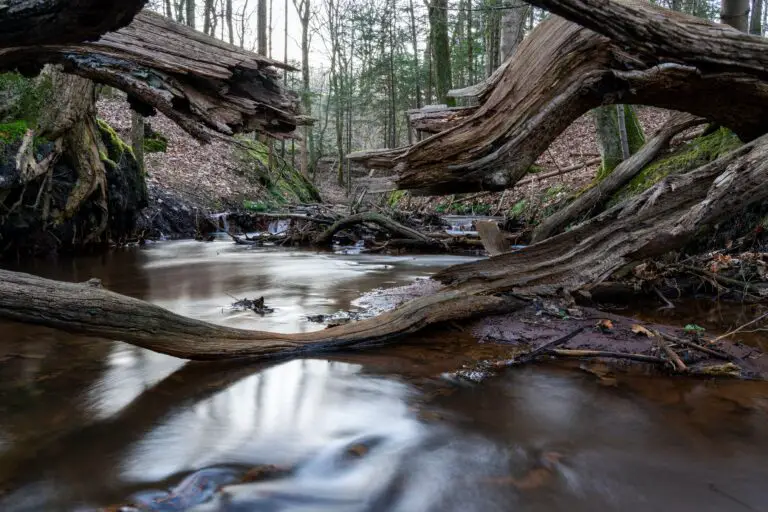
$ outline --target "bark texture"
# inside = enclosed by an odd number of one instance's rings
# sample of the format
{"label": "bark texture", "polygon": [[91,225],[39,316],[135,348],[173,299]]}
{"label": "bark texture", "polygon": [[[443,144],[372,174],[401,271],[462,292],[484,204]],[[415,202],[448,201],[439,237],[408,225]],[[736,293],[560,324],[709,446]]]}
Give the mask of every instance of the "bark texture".
{"label": "bark texture", "polygon": [[483,190],[501,190],[515,185],[535,160],[572,121],[600,104],[645,104],[689,112],[732,128],[746,142],[768,131],[768,41],[741,33],[731,28],[645,4],[607,2],[603,0],[535,0],[536,5],[552,8],[589,28],[555,17],[541,23],[521,44],[514,56],[484,85],[463,94],[474,94],[485,101],[476,111],[444,131],[408,148],[353,153],[350,157],[370,167],[395,170],[394,176],[388,179],[387,188],[411,189],[424,194],[462,193]]}
{"label": "bark texture", "polygon": [[284,334],[254,331],[223,327],[180,316],[154,305],[84,284],[57,282],[29,275],[0,270],[0,318],[47,326],[81,334],[115,339],[177,357],[202,360],[236,358],[257,359],[363,347],[386,341],[434,323],[471,317],[479,313],[502,312],[521,306],[525,302],[509,297],[468,295],[456,290],[448,290],[409,302],[398,308],[373,319],[305,334]]}
{"label": "bark texture", "polygon": [[115,1],[93,0],[8,0],[0,4],[0,48],[21,45],[27,46],[49,44],[61,44],[72,43],[95,39],[107,32],[116,30],[130,23],[136,13],[143,8],[148,0],[127,0]]}
{"label": "bark texture", "polygon": [[151,115],[156,108],[172,119],[192,135],[203,141],[211,140],[212,132],[228,135],[242,131],[256,131],[278,137],[288,137],[301,121],[298,105],[298,96],[284,90],[278,73],[274,68],[294,68],[212,38],[157,14],[145,11],[138,14],[130,25],[116,32],[106,34],[96,42],[63,45],[21,46],[0,49],[0,69],[31,68],[41,69],[45,63],[59,63],[68,72],[127,91],[133,108],[144,115]]}

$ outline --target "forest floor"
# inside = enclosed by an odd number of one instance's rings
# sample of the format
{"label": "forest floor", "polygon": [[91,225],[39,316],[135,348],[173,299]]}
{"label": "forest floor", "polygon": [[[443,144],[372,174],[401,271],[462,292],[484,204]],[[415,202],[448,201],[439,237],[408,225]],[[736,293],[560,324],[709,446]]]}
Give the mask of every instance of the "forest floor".
{"label": "forest floor", "polygon": [[[257,201],[265,195],[264,187],[248,173],[233,146],[222,141],[215,141],[209,144],[199,143],[166,117],[160,113],[147,119],[153,129],[168,139],[166,152],[145,153],[145,161],[150,198],[156,202],[170,197],[210,213],[243,208],[244,201]],[[595,163],[561,175],[532,181],[503,193],[468,194],[464,196],[430,197],[409,197],[402,195],[396,203],[387,195],[369,196],[368,202],[397,204],[399,209],[429,213],[488,214],[503,215],[511,211],[524,209],[528,212],[541,211],[584,187],[595,177],[599,164]],[[563,169],[599,158],[594,122],[591,116],[585,115],[572,124],[535,163],[540,169],[539,175]],[[314,181],[324,201],[333,204],[348,203],[347,189],[337,183],[335,160],[329,157],[319,159]],[[98,103],[99,116],[108,122],[126,140],[130,140],[131,114],[125,99],[118,95],[100,99]],[[668,111],[649,107],[638,107],[638,116],[647,137],[660,127],[668,116]],[[352,191],[356,188],[355,179],[368,174],[362,168],[353,167]]]}

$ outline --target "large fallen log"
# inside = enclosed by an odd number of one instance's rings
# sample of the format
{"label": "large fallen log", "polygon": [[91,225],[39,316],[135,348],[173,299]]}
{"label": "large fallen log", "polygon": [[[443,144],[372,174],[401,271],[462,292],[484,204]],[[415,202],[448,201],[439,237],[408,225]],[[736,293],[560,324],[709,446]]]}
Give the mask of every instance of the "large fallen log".
{"label": "large fallen log", "polygon": [[115,30],[128,24],[139,10],[146,4],[148,0],[122,0],[118,1],[90,0],[11,0],[0,3],[0,48],[9,46],[76,43],[97,38],[107,32]]}
{"label": "large fallen log", "polygon": [[499,313],[521,306],[525,303],[513,297],[468,294],[463,291],[449,289],[405,304],[401,307],[372,319],[311,333],[287,334],[253,331],[218,326],[178,315],[155,305],[83,283],[63,283],[25,274],[0,270],[0,318],[42,325],[80,334],[118,340],[181,358],[204,360],[234,358],[260,359],[363,347],[383,342],[433,323],[471,317],[477,314]]}
{"label": "large fallen log", "polygon": [[47,63],[61,64],[65,71],[126,91],[133,108],[146,116],[158,109],[199,140],[209,141],[214,131],[228,136],[236,132],[256,131],[280,138],[290,136],[298,124],[306,120],[299,115],[299,96],[284,89],[281,78],[275,68],[294,69],[287,65],[223,42],[149,11],[141,11],[126,28],[106,34],[97,41],[62,45],[22,46],[0,48],[0,69],[20,68],[27,72],[40,70]]}
{"label": "large fallen log", "polygon": [[[599,11],[602,26],[611,25],[605,20],[624,15],[618,42],[555,16],[536,27],[488,85],[490,92],[479,91],[486,100],[474,113],[457,124],[410,147],[353,153],[349,157],[371,168],[392,169],[396,174],[390,179],[397,188],[410,189],[422,194],[444,194],[509,188],[524,176],[532,163],[571,122],[589,110],[602,104],[621,103],[645,104],[692,113],[733,129],[743,140],[748,141],[768,131],[768,41],[696,18],[646,5],[589,0],[592,13]],[[582,17],[598,16],[573,8]],[[555,4],[560,0],[546,0],[539,5]],[[613,37],[615,31],[604,31]]]}

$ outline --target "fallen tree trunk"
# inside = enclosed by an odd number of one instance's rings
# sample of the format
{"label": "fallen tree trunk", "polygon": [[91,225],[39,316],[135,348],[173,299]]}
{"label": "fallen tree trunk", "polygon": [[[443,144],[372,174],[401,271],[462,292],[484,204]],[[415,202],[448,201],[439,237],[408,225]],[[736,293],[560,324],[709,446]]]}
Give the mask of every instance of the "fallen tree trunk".
{"label": "fallen tree trunk", "polygon": [[58,282],[30,275],[0,270],[0,318],[42,325],[80,334],[119,340],[144,348],[182,358],[204,360],[234,358],[254,359],[305,354],[362,347],[383,342],[434,323],[471,317],[477,314],[501,313],[522,306],[525,302],[510,296],[477,295],[449,289],[407,303],[376,318],[310,333],[284,334],[244,330],[219,326],[180,316],[152,304],[84,284]]}
{"label": "fallen tree trunk", "polygon": [[621,163],[606,177],[581,194],[572,202],[564,208],[547,217],[534,231],[532,240],[536,242],[547,238],[561,231],[581,217],[585,217],[608,201],[612,195],[628,183],[647,165],[668,147],[670,141],[677,134],[687,129],[705,122],[703,118],[697,118],[689,114],[677,113],[665,123],[653,137],[645,143],[639,151]]}
{"label": "fallen tree trunk", "polygon": [[137,12],[143,8],[148,0],[122,0],[118,1],[90,0],[11,0],[0,4],[0,47],[74,43],[97,38],[107,32],[115,30],[128,24]]}
{"label": "fallen tree trunk", "polygon": [[[484,102],[473,114],[452,127],[407,148],[358,152],[349,156],[371,168],[392,169],[396,173],[389,179],[390,185],[424,194],[445,194],[510,188],[519,181],[538,157],[565,128],[579,116],[602,104],[644,104],[693,113],[730,128],[746,142],[768,131],[768,84],[766,74],[768,41],[682,14],[672,14],[650,6],[589,0],[592,12],[599,11],[602,23],[610,16],[627,15],[619,42],[555,16],[538,25],[503,66]],[[588,16],[574,8],[576,22]],[[686,40],[686,44],[665,44],[667,40]],[[663,38],[653,27],[663,26]],[[630,30],[630,24],[641,26],[642,30]],[[544,0],[547,6],[559,0]],[[716,58],[707,58],[711,49]]]}
{"label": "fallen tree trunk", "polygon": [[298,124],[306,121],[299,113],[299,99],[297,94],[284,90],[277,68],[293,70],[290,66],[228,44],[148,11],[143,11],[125,28],[105,35],[95,42],[59,45],[0,47],[0,69],[22,68],[26,73],[39,71],[47,63],[61,64],[66,71],[125,91],[133,108],[143,115],[148,116],[159,110],[197,139],[208,142],[212,137],[212,132],[228,135],[245,131],[255,131],[279,138],[290,136]]}

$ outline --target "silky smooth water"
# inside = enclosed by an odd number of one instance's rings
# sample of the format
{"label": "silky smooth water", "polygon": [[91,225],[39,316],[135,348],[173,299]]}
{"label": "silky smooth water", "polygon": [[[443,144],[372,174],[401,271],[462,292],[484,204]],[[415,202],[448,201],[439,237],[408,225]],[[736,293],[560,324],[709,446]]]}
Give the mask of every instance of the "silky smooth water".
{"label": "silky smooth water", "polygon": [[[127,501],[130,495],[171,487],[192,472],[207,468],[275,464],[292,468],[290,476],[267,482],[233,485],[197,510],[312,511],[591,511],[595,510],[768,511],[768,385],[761,383],[672,379],[614,374],[609,380],[572,368],[540,366],[517,370],[476,385],[457,385],[439,376],[492,350],[458,331],[435,331],[414,336],[397,345],[360,352],[255,364],[229,363],[189,363],[115,341],[89,339],[39,327],[2,322],[0,332],[0,511],[90,510]],[[320,329],[304,316],[349,309],[360,294],[377,287],[405,284],[465,258],[349,256],[268,248],[254,250],[223,243],[172,242],[69,261],[23,263],[9,267],[72,282],[99,277],[107,288],[153,302],[184,315],[226,325],[284,332]],[[235,298],[260,296],[276,311],[269,315],[230,311],[227,307]],[[559,453],[559,461],[530,486],[517,486],[546,453]],[[348,458],[348,447],[362,443],[370,448],[362,457]]]}

